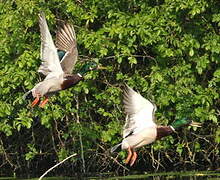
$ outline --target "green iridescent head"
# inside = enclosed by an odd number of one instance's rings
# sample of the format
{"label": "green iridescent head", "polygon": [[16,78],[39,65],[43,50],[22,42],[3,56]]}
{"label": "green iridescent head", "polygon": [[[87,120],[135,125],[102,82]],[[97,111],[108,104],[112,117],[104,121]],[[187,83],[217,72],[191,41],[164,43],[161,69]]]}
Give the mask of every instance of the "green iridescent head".
{"label": "green iridescent head", "polygon": [[176,130],[182,127],[190,125],[192,121],[186,118],[182,118],[182,119],[177,120],[170,125]]}
{"label": "green iridescent head", "polygon": [[89,62],[85,64],[84,64],[79,72],[79,74],[83,75],[82,76],[89,71],[90,71],[94,70],[98,68],[98,64],[95,62]]}

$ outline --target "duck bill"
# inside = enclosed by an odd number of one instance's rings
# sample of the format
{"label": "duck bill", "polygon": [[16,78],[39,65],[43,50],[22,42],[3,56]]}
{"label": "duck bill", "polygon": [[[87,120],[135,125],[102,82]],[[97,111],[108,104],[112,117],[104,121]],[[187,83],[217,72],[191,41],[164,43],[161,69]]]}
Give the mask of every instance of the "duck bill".
{"label": "duck bill", "polygon": [[192,121],[190,124],[190,126],[197,127],[202,127],[202,123],[194,122]]}
{"label": "duck bill", "polygon": [[103,66],[98,65],[97,69],[101,70],[106,69],[108,68]]}

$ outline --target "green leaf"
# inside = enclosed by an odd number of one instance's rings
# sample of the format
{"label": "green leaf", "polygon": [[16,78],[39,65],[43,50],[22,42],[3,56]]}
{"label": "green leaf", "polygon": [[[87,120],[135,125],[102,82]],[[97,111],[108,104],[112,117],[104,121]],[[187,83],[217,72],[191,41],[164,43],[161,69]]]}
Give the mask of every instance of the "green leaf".
{"label": "green leaf", "polygon": [[195,55],[194,54],[194,50],[192,49],[190,49],[189,54],[191,56]]}

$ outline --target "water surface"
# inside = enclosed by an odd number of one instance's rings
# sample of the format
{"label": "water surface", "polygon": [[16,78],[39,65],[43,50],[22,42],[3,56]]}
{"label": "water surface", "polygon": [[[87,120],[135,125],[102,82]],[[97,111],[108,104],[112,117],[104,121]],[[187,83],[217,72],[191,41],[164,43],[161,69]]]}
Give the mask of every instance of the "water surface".
{"label": "water surface", "polygon": [[[203,171],[199,172],[197,171],[193,171],[191,172],[171,172],[165,173],[167,172],[161,173],[156,173],[148,174],[150,173],[135,175],[122,176],[106,177],[82,177],[45,177],[41,180],[82,180],[80,179],[87,180],[105,179],[108,180],[117,180],[136,179],[163,180],[170,180],[174,179],[181,180],[200,180],[204,179],[213,180],[220,180],[220,171]],[[38,180],[38,178],[27,179],[23,178],[4,177],[0,177],[0,180]]]}

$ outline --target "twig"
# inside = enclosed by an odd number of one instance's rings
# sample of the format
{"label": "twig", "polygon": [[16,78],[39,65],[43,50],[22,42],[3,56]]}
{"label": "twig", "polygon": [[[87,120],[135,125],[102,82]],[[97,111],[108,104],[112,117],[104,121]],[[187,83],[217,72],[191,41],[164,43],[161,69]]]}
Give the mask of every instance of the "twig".
{"label": "twig", "polygon": [[9,158],[6,151],[5,150],[4,145],[2,139],[0,139],[0,143],[2,147],[3,155],[4,156],[5,156],[6,163],[7,161],[9,163],[11,167],[15,167],[16,170],[17,166],[18,165],[14,165]]}
{"label": "twig", "polygon": [[[134,57],[135,57],[139,58],[137,57],[142,58],[148,58],[154,60],[155,60],[155,58],[149,55],[130,55],[129,56]],[[107,56],[109,57],[105,57],[102,59],[114,59],[118,56]],[[119,54],[119,56],[128,56],[128,55],[124,54]]]}
{"label": "twig", "polygon": [[[157,169],[156,170],[157,172],[160,166],[165,169],[165,168],[160,162],[160,151],[158,154],[158,160],[154,158],[153,150],[153,146],[151,149],[151,153],[149,153],[150,157],[151,157],[153,162],[152,161],[152,166]],[[158,165],[157,166],[156,168],[154,164]]]}
{"label": "twig", "polygon": [[70,158],[77,155],[76,153],[75,153],[71,155],[66,158],[57,164],[46,171],[38,180],[41,180],[45,175],[58,166]]}
{"label": "twig", "polygon": [[[83,170],[83,172],[84,174],[86,170],[84,169],[86,169],[85,166],[84,151],[84,149],[82,139],[82,133],[83,132],[79,131],[79,137],[80,143],[81,155]],[[77,108],[76,119],[77,123],[80,124],[80,118],[78,113],[79,111],[79,105],[78,96],[75,97],[76,103],[76,110]]]}
{"label": "twig", "polygon": [[203,136],[195,134],[196,133],[191,132],[191,134],[192,134],[197,137],[197,138],[202,139],[208,143],[212,146],[213,146],[213,144]]}
{"label": "twig", "polygon": [[57,136],[60,142],[62,147],[66,147],[65,146],[61,138],[61,134],[58,129],[58,124],[56,120],[54,121],[55,123],[55,129],[57,133]]}
{"label": "twig", "polygon": [[[108,158],[109,157],[111,159],[121,167],[126,170],[129,171],[129,169],[117,161],[117,158],[115,158],[110,155],[108,154],[110,153],[104,154],[105,153],[100,153],[101,155],[106,156],[106,154]],[[109,151],[106,151],[104,147],[99,144],[98,145],[103,151],[107,152]]]}
{"label": "twig", "polygon": [[117,161],[117,159],[111,156],[109,156],[110,158],[111,159],[117,164],[124,169],[128,171],[129,171],[129,169]]}

